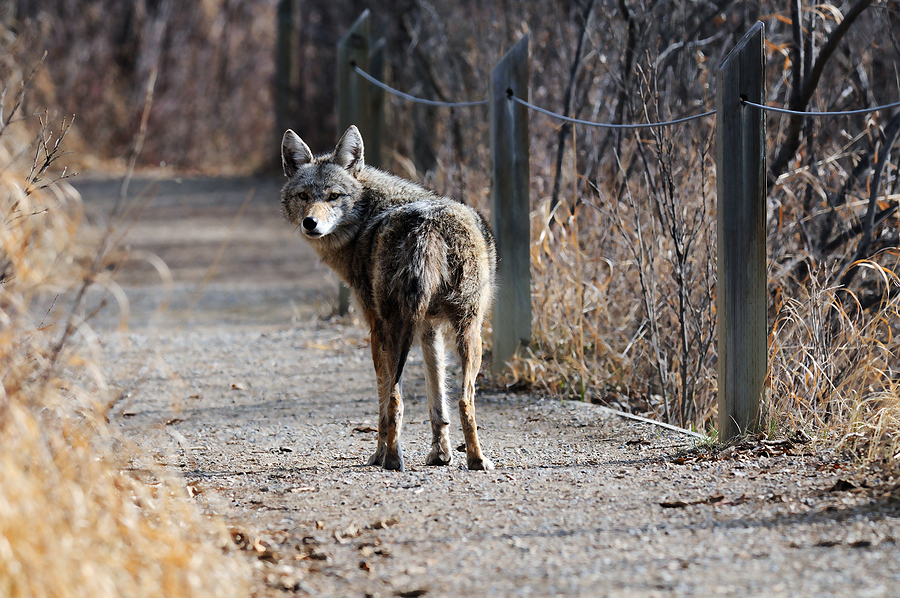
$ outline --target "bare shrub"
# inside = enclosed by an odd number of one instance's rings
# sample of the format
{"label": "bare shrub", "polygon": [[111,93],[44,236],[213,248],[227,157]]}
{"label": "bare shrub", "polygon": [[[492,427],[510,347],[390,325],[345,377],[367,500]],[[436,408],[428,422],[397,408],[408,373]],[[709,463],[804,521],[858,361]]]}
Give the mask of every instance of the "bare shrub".
{"label": "bare shrub", "polygon": [[157,166],[162,163],[184,170],[215,172],[253,171],[272,159],[273,119],[272,80],[274,73],[275,1],[217,0],[210,2],[120,2],[108,0],[39,0],[26,3],[13,3],[13,15],[3,15],[19,31],[16,52],[31,61],[46,50],[46,72],[35,92],[35,101],[41,106],[51,106],[67,115],[78,114],[76,150],[107,159],[107,166],[124,166],[142,106],[144,83],[155,69],[158,73],[157,88],[141,165]]}

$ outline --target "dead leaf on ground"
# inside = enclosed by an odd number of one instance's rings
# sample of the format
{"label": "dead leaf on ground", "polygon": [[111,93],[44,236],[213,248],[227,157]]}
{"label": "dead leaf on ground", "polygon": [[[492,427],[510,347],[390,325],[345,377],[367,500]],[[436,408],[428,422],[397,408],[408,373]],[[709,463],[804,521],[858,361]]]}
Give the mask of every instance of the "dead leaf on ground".
{"label": "dead leaf on ground", "polygon": [[307,551],[296,555],[292,558],[297,561],[307,560],[327,561],[329,558],[329,554],[316,547],[310,547]]}
{"label": "dead leaf on ground", "polygon": [[366,433],[377,433],[378,429],[370,426],[358,426],[353,428],[353,432]]}
{"label": "dead leaf on ground", "polygon": [[865,488],[865,484],[859,485],[849,480],[843,479],[838,479],[830,488],[825,491],[830,492],[847,492],[860,491]]}
{"label": "dead leaf on ground", "polygon": [[187,490],[190,498],[192,498],[203,493],[203,488],[198,479],[187,484]]}
{"label": "dead leaf on ground", "polygon": [[813,546],[820,547],[833,547],[838,546],[842,543],[840,541],[830,540],[823,540],[818,542]]}
{"label": "dead leaf on ground", "polygon": [[689,506],[690,503],[682,501],[667,501],[659,503],[661,507],[666,508],[681,508]]}
{"label": "dead leaf on ground", "polygon": [[399,523],[399,519],[391,517],[387,519],[377,521],[369,525],[369,529],[375,530],[384,529],[395,526]]}
{"label": "dead leaf on ground", "polygon": [[701,505],[709,505],[718,503],[723,501],[725,497],[722,495],[715,495],[704,499],[688,502],[677,500],[679,501],[668,501],[659,503],[662,508],[683,508],[688,506]]}
{"label": "dead leaf on ground", "polygon": [[361,531],[359,527],[355,524],[351,524],[342,530],[336,530],[334,533],[334,537],[336,541],[342,544],[347,544],[351,539],[360,535]]}
{"label": "dead leaf on ground", "polygon": [[270,573],[266,578],[266,582],[269,587],[289,592],[295,592],[301,589],[301,578],[296,572],[288,573],[281,572],[279,573]]}
{"label": "dead leaf on ground", "polygon": [[647,445],[651,445],[653,443],[643,438],[637,438],[635,439],[629,440],[624,443],[628,446]]}
{"label": "dead leaf on ground", "polygon": [[390,553],[389,549],[380,546],[380,541],[377,543],[367,543],[361,544],[358,549],[362,557],[367,557],[376,556],[389,557]]}
{"label": "dead leaf on ground", "polygon": [[278,561],[277,556],[265,543],[260,537],[253,538],[245,532],[232,527],[230,531],[232,540],[239,549],[254,553],[260,560],[273,562]]}

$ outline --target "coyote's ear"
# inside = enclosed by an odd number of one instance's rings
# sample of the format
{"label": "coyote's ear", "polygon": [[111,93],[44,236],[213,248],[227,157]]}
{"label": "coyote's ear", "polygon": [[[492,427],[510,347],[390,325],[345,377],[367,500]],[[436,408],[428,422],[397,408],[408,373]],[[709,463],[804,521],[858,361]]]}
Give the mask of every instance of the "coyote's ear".
{"label": "coyote's ear", "polygon": [[364,166],[364,150],[363,141],[359,131],[355,125],[351,125],[344,134],[336,147],[334,155],[334,162],[343,167],[355,176]]}
{"label": "coyote's ear", "polygon": [[285,176],[290,177],[294,175],[301,166],[312,161],[313,157],[312,153],[309,148],[297,134],[289,128],[283,136],[282,147],[282,156],[283,168]]}

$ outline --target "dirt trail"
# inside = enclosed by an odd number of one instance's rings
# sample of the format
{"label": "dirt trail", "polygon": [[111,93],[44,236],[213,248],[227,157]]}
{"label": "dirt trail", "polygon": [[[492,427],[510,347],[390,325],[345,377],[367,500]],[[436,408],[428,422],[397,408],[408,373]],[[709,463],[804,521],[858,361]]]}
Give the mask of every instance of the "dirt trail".
{"label": "dirt trail", "polygon": [[[336,283],[278,214],[277,179],[185,179],[180,182],[135,181],[132,189],[156,194],[125,241],[134,250],[158,254],[170,266],[173,278],[169,312],[157,310],[165,293],[155,270],[139,262],[124,264],[120,278],[131,301],[131,330],[106,337],[111,379],[126,393],[110,417],[150,458],[181,475],[204,508],[226,520],[256,563],[258,595],[376,596],[896,596],[900,591],[900,513],[897,498],[884,495],[892,481],[859,478],[842,464],[802,443],[749,443],[712,459],[685,453],[695,442],[687,436],[618,417],[593,406],[494,390],[479,391],[476,407],[486,453],[498,466],[494,472],[467,472],[462,452],[451,467],[424,467],[429,441],[421,355],[414,352],[406,376],[405,474],[363,466],[375,446],[374,380],[365,331],[352,322],[324,321]],[[94,219],[111,207],[116,182],[84,180],[77,184]],[[231,240],[203,293],[195,293],[223,242]],[[251,189],[255,190],[241,220],[231,225]],[[454,445],[463,441],[458,423],[451,432]]]}

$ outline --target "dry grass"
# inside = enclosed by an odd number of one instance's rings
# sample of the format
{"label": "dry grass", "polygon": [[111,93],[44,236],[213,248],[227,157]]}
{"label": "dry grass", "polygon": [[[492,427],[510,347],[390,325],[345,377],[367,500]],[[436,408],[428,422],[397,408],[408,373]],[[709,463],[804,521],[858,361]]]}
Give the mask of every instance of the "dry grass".
{"label": "dry grass", "polygon": [[[106,284],[102,258],[76,238],[81,218],[78,197],[63,181],[53,182],[60,174],[54,164],[61,152],[59,132],[44,126],[35,138],[37,119],[18,120],[22,112],[10,111],[16,99],[10,94],[3,103],[5,111],[0,124],[0,367],[0,595],[7,597],[229,596],[247,594],[248,564],[228,552],[231,538],[223,526],[202,515],[180,483],[152,471],[129,471],[130,449],[107,424],[105,413],[112,399],[101,371],[98,340],[86,322],[79,291],[94,283]],[[14,64],[6,64],[5,84],[13,93],[24,84]]]}
{"label": "dry grass", "polygon": [[[767,419],[776,425],[792,429],[803,429],[808,433],[837,443],[868,462],[890,466],[900,455],[900,386],[898,382],[898,356],[900,352],[900,337],[897,333],[900,322],[900,299],[895,292],[880,305],[868,313],[861,310],[858,298],[851,292],[834,284],[834,276],[821,275],[824,282],[815,277],[802,287],[803,296],[785,301],[778,314],[771,333]],[[896,272],[873,260],[867,260],[860,265],[879,277],[885,287],[897,289],[899,280]]]}

